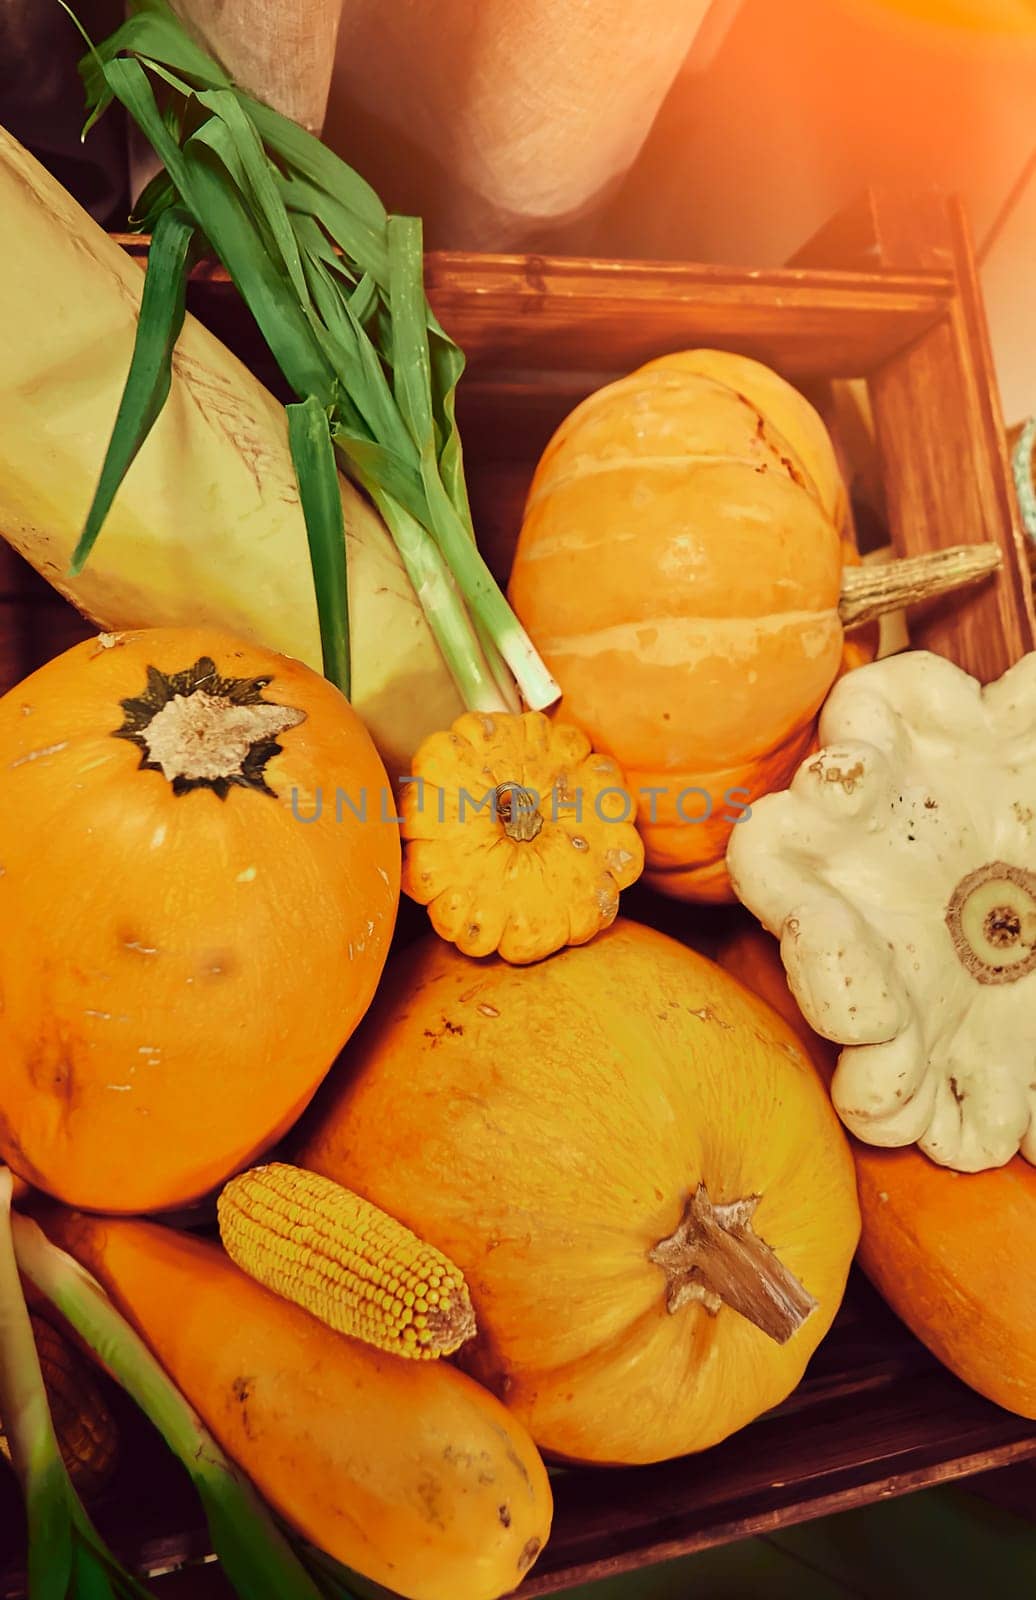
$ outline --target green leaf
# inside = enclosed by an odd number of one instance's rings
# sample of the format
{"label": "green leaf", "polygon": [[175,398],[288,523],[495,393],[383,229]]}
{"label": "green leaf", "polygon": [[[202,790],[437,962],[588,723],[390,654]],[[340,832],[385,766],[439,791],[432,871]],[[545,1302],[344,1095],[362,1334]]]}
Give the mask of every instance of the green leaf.
{"label": "green leaf", "polygon": [[329,237],[345,254],[347,259],[357,263],[364,274],[370,275],[379,287],[387,290],[389,273],[386,227],[375,228],[338,197],[330,195],[306,178],[293,175],[279,178],[283,200],[288,210],[312,217],[321,224]]}
{"label": "green leaf", "polygon": [[[201,91],[196,98],[225,128],[227,137],[212,145],[220,153],[236,182],[262,220],[300,302],[307,303],[309,296],[297,242],[277,184],[274,171],[253,125],[245,115],[236,95],[230,90]],[[193,138],[212,138],[216,124],[211,121]]]}
{"label": "green leaf", "polygon": [[262,237],[236,186],[219,175],[217,152],[191,137],[182,151],[170,134],[142,66],[137,61],[121,59],[108,62],[104,70],[107,81],[165,165],[198,226],[211,243],[246,300],[280,368],[297,395],[318,394],[324,404],[331,402],[335,378],[323,355],[305,315],[263,245]]}
{"label": "green leaf", "polygon": [[195,227],[189,216],[177,207],[160,214],[149,252],[131,363],[97,488],[70,566],[70,576],[77,576],[83,569],[122,482],[160,414],[170,390],[172,355],[184,321],[187,279]]}
{"label": "green leaf", "polygon": [[169,6],[162,0],[130,0],[133,14],[79,65],[89,100],[94,101],[104,92],[103,66],[125,51],[146,58],[175,71],[195,88],[228,88],[232,83],[221,67],[201,48],[192,41]]}
{"label": "green leaf", "polygon": [[301,403],[287,407],[290,445],[307,529],[320,626],[324,674],[348,698],[351,692],[346,537],[337,466],[327,413],[313,396]]}
{"label": "green leaf", "polygon": [[455,414],[457,386],[465,368],[465,358],[459,348],[444,332],[433,315],[429,314],[428,320],[433,396],[440,472],[443,482],[458,513],[468,529],[473,540],[475,536],[466,483],[461,437]]}
{"label": "green leaf", "polygon": [[141,191],[129,221],[132,229],[144,233],[153,234],[157,226],[158,220],[164,211],[180,202],[178,191],[164,168]]}
{"label": "green leaf", "polygon": [[[41,1600],[63,1600],[68,1592],[75,1563],[74,1526],[65,1470],[59,1458],[46,1460],[33,1470],[25,1482],[28,1552],[29,1593]],[[41,1437],[37,1448],[44,1448],[49,1456],[49,1441],[45,1446]]]}
{"label": "green leaf", "polygon": [[[312,398],[326,415],[331,439],[351,473],[380,506],[390,506],[388,525],[398,547],[416,548],[412,522],[437,546],[449,579],[418,590],[425,612],[442,609],[432,631],[451,640],[450,669],[476,691],[478,709],[517,707],[512,673],[531,706],[551,705],[559,693],[475,547],[454,401],[464,357],[437,322],[425,298],[420,222],[389,217],[372,187],[313,136],[230,84],[225,73],[190,41],[164,0],[139,0],[133,17],[82,66],[95,99],[109,92],[120,99],[157,152],[183,205],[224,265],[255,318],[275,360],[300,403]],[[163,123],[147,73],[163,82],[169,122]],[[460,640],[470,636],[474,656],[466,668],[460,664]],[[158,191],[148,216],[170,201],[168,192]],[[486,667],[498,688],[484,683]]]}
{"label": "green leaf", "polygon": [[[389,224],[390,278],[390,307],[393,329],[393,365],[396,399],[419,454],[421,477],[430,514],[430,526],[452,567],[454,562],[451,548],[458,534],[472,539],[470,530],[447,491],[440,476],[432,386],[427,303],[424,294],[422,228],[418,218],[391,217]],[[485,579],[479,579],[480,592],[496,587],[486,570]]]}
{"label": "green leaf", "polygon": [[393,366],[396,400],[418,451],[423,454],[426,447],[434,444],[430,357],[427,333],[426,306],[423,289],[423,259],[421,222],[416,218],[393,216],[388,225],[389,257],[389,304],[394,330]]}
{"label": "green leaf", "polygon": [[420,475],[402,466],[396,453],[386,448],[382,443],[350,430],[336,413],[333,426],[333,436],[336,444],[364,487],[373,482],[404,507],[410,515],[425,525],[429,515]]}
{"label": "green leaf", "polygon": [[320,321],[320,331],[329,340],[343,400],[346,396],[364,425],[357,432],[366,432],[373,439],[380,439],[398,458],[401,472],[409,470],[417,484],[417,456],[397,409],[381,361],[367,334],[351,311],[351,293],[344,293],[340,276],[328,272],[322,246],[323,234],[313,218],[299,216],[294,224],[304,255],[307,279]]}
{"label": "green leaf", "polygon": [[286,277],[264,247],[262,235],[238,188],[226,181],[225,170],[214,149],[192,138],[184,148],[194,215],[245,300],[291,389],[299,398],[314,394],[325,407],[333,402],[336,385],[334,373]]}
{"label": "green leaf", "polygon": [[349,312],[358,324],[365,325],[371,316],[378,303],[378,295],[377,286],[369,273],[365,273],[350,297],[349,302]]}
{"label": "green leaf", "polygon": [[279,113],[250,97],[242,95],[242,103],[253,120],[264,143],[292,169],[361,222],[373,236],[383,235],[387,222],[387,213],[378,195],[366,181],[319,140]]}
{"label": "green leaf", "polygon": [[138,60],[118,58],[105,62],[103,70],[104,81],[138,126],[176,184],[186,206],[194,211],[195,203],[191,195],[189,173],[180,148],[156,102],[155,96],[143,67]]}

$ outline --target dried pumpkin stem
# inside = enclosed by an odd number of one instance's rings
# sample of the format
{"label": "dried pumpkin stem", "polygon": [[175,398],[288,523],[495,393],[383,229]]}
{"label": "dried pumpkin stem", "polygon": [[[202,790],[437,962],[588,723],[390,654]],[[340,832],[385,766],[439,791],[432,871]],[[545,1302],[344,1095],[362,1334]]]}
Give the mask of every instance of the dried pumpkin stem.
{"label": "dried pumpkin stem", "polygon": [[699,1185],[688,1201],[683,1218],[676,1231],[652,1250],[648,1258],[666,1272],[666,1309],[673,1315],[689,1302],[700,1303],[713,1316],[725,1305],[740,1314],[779,1344],[785,1344],[818,1306],[797,1278],[780,1261],[772,1249],[752,1230],[751,1221],[760,1197],[752,1196],[723,1205],[712,1205],[704,1185]]}
{"label": "dried pumpkin stem", "polygon": [[301,710],[267,701],[262,694],[272,682],[269,678],[235,679],[220,677],[211,657],[201,657],[191,666],[169,675],[150,665],[139,695],[120,702],[126,718],[112,736],[134,743],[141,751],[141,768],[163,773],[177,796],[205,786],[224,799],[232,786],[241,786],[272,794],[265,776],[266,764],[282,750],[277,738],[306,719]]}
{"label": "dried pumpkin stem", "polygon": [[515,782],[498,785],[494,793],[495,813],[502,826],[507,837],[517,842],[529,842],[536,838],[543,826],[543,818],[538,808],[536,796]]}
{"label": "dried pumpkin stem", "polygon": [[946,593],[967,587],[980,581],[1001,567],[1003,558],[999,545],[989,542],[984,544],[956,546],[878,565],[845,568],[842,575],[841,594],[838,611],[843,627],[854,628]]}

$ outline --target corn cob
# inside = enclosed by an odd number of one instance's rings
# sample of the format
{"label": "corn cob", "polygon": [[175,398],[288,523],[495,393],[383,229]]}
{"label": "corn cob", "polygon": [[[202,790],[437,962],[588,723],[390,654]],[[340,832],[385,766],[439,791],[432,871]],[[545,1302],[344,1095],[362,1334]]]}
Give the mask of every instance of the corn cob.
{"label": "corn cob", "polygon": [[475,1320],[467,1287],[459,1270],[443,1255],[372,1204],[319,1174],[275,1162],[246,1172],[228,1182],[217,1201],[221,1238],[230,1258],[253,1278],[334,1328],[379,1349],[414,1359],[432,1359],[451,1354],[476,1333]]}
{"label": "corn cob", "polygon": [[[75,1488],[86,1499],[95,1498],[111,1480],[117,1456],[117,1435],[114,1420],[86,1361],[52,1322],[35,1311],[30,1311],[30,1318],[56,1437],[66,1469]],[[10,1459],[7,1441],[0,1432],[0,1451]]]}

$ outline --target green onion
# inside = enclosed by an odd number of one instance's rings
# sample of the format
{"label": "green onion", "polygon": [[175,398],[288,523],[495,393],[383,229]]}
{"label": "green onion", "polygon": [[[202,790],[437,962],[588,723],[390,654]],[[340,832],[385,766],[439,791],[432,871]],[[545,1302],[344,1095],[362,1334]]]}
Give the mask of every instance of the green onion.
{"label": "green onion", "polygon": [[[224,266],[242,296],[300,407],[293,425],[296,444],[305,416],[309,446],[293,454],[310,545],[326,673],[341,686],[349,616],[342,564],[331,559],[327,459],[312,431],[319,411],[344,468],[373,501],[393,538],[460,694],[470,709],[493,710],[546,709],[561,694],[477,550],[454,407],[465,358],[436,320],[425,297],[421,224],[416,218],[390,217],[369,185],[316,138],[243,92],[189,37],[164,0],[131,0],[131,17],[81,63],[92,124],[115,99],[124,105],[166,169],[140,198],[135,226],[158,228],[167,216],[186,217]],[[130,443],[138,449],[155,416],[131,400],[129,382],[107,455],[89,532],[91,543],[124,472]],[[145,293],[137,334],[138,345],[167,339],[171,322],[156,320],[169,296]],[[170,271],[168,252],[162,252],[155,273]],[[145,283],[152,278],[153,243]]]}
{"label": "green onion", "polygon": [[[16,1293],[26,1330],[29,1326],[18,1282],[18,1269],[48,1299],[151,1420],[190,1475],[205,1511],[212,1543],[226,1577],[241,1600],[324,1600],[327,1590],[308,1571],[245,1476],[224,1453],[134,1329],[122,1317],[99,1284],[79,1263],[49,1240],[34,1220],[10,1211],[10,1174],[0,1174],[6,1184],[5,1223],[0,1241],[0,1303],[5,1309],[6,1337],[0,1340],[0,1365],[17,1357],[33,1382],[24,1385],[19,1444],[47,1470],[43,1486],[36,1485],[36,1516],[29,1495],[30,1535],[38,1570],[48,1570],[74,1535],[90,1554],[103,1550],[64,1475],[48,1415],[41,1413],[29,1356],[42,1389],[30,1328],[27,1348],[13,1312]],[[149,1600],[148,1591],[113,1567],[124,1587],[48,1587],[30,1588],[31,1600],[60,1600],[66,1595],[99,1600]],[[87,1542],[76,1518],[68,1519],[65,1507],[70,1495],[94,1543]],[[10,1385],[0,1389],[0,1400],[8,1406]],[[62,1518],[71,1522],[68,1535]],[[54,1469],[55,1456],[62,1476]]]}
{"label": "green onion", "polygon": [[11,1207],[12,1179],[8,1169],[0,1167],[0,1414],[24,1495],[28,1530],[28,1589],[31,1600],[127,1600],[152,1600],[151,1592],[121,1568],[96,1532],[69,1478],[53,1428],[44,1383],[19,1276],[12,1231]]}
{"label": "green onion", "polygon": [[310,544],[311,560],[316,578],[318,605],[326,606],[331,595],[341,595],[341,604],[320,617],[324,674],[348,698],[350,691],[350,663],[348,633],[348,584],[344,519],[333,445],[326,413],[311,396],[305,403],[288,406],[289,440],[297,477]]}
{"label": "green onion", "polygon": [[194,222],[180,208],[169,208],[158,217],[149,254],[138,329],[130,368],[115,424],[111,443],[80,540],[74,553],[70,570],[72,576],[80,574],[121,484],[162,409],[170,389],[172,356],[185,316],[186,275],[195,234]]}

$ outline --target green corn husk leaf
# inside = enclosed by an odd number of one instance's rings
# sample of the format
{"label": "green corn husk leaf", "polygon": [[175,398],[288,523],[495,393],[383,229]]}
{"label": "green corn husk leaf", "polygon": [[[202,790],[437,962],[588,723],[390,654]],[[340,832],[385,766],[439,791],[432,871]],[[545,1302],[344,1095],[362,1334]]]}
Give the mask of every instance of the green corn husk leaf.
{"label": "green corn husk leaf", "polygon": [[324,674],[348,698],[351,692],[346,538],[336,458],[327,414],[315,399],[309,398],[304,403],[287,406],[290,444],[308,536],[320,622]]}
{"label": "green corn husk leaf", "polygon": [[71,576],[81,573],[122,482],[160,414],[170,390],[172,355],[184,321],[187,279],[195,228],[189,216],[179,208],[165,209],[158,218],[146,266],[142,299],[131,362],[98,485],[70,566]]}

